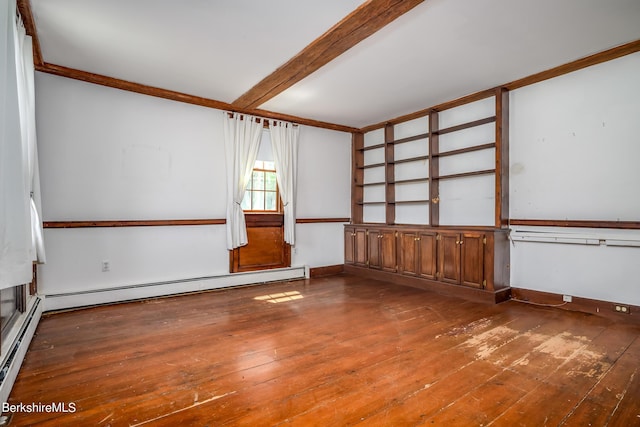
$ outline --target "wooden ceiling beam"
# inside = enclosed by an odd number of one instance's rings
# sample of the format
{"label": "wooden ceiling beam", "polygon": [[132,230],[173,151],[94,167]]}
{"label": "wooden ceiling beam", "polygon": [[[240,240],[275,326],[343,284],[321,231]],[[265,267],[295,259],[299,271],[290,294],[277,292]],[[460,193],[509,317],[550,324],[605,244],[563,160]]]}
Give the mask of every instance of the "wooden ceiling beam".
{"label": "wooden ceiling beam", "polygon": [[47,63],[34,67],[37,71],[118,89],[137,93],[216,109],[236,112],[258,116],[270,119],[282,120],[315,127],[345,132],[355,132],[357,128],[325,122],[289,115],[272,112],[264,110],[239,108],[233,105],[224,102],[160,88],[154,87],[84,71]]}
{"label": "wooden ceiling beam", "polygon": [[337,57],[424,1],[425,0],[368,0],[300,52],[233,102],[232,104],[239,108],[256,108],[268,101],[311,74]]}
{"label": "wooden ceiling beam", "polygon": [[22,19],[26,33],[32,37],[33,54],[34,60],[34,65],[41,66],[44,64],[42,53],[33,15],[30,0],[17,0],[17,7]]}

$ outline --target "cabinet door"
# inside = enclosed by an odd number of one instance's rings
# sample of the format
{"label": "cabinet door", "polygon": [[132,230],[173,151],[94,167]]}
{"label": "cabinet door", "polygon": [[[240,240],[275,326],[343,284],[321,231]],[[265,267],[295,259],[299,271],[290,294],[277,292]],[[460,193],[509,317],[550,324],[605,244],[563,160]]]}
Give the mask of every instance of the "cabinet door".
{"label": "cabinet door", "polygon": [[355,261],[355,232],[354,228],[345,228],[344,233],[344,248],[345,252],[344,254],[345,264],[353,264]]}
{"label": "cabinet door", "polygon": [[439,256],[439,266],[440,280],[449,283],[460,284],[461,262],[461,234],[457,233],[440,233]]}
{"label": "cabinet door", "polygon": [[393,272],[397,271],[396,231],[392,230],[383,230],[379,232],[379,247],[380,265],[383,270]]}
{"label": "cabinet door", "polygon": [[356,228],[354,232],[355,233],[354,240],[354,256],[355,264],[363,266],[366,266],[367,262],[367,242],[366,229],[362,228]]}
{"label": "cabinet door", "polygon": [[437,242],[435,233],[420,232],[417,238],[419,258],[418,259],[419,275],[422,277],[434,280],[436,279],[437,269]]}
{"label": "cabinet door", "polygon": [[462,280],[462,284],[468,286],[483,288],[484,272],[484,234],[474,233],[464,233],[462,240],[462,259],[461,263],[462,267],[461,272]]}
{"label": "cabinet door", "polygon": [[400,232],[399,239],[399,246],[400,256],[399,269],[401,273],[408,275],[418,275],[418,253],[419,253],[417,244],[418,234],[415,232],[410,232]]}
{"label": "cabinet door", "polygon": [[370,268],[374,268],[378,269],[382,267],[381,266],[380,241],[379,243],[380,235],[379,230],[375,229],[368,229],[367,232],[368,257],[367,264]]}

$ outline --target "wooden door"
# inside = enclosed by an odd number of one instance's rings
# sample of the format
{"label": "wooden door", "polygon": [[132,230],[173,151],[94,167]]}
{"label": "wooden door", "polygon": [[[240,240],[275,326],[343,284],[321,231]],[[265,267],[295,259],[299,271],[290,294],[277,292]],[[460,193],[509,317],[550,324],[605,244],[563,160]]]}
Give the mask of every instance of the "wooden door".
{"label": "wooden door", "polygon": [[355,233],[354,240],[354,261],[356,265],[365,266],[367,265],[367,238],[366,234],[367,230],[364,228],[356,228],[354,232]]}
{"label": "wooden door", "polygon": [[395,230],[381,230],[378,234],[379,246],[380,266],[384,271],[397,272],[397,251],[396,234]]}
{"label": "wooden door", "polygon": [[375,229],[368,229],[367,232],[368,258],[368,267],[373,268],[380,269],[382,264],[381,262],[380,245],[379,241],[380,237],[379,230]]}
{"label": "wooden door", "polygon": [[355,231],[353,227],[346,227],[344,231],[344,249],[345,253],[344,254],[345,264],[353,264],[355,261],[355,235],[356,237]]}
{"label": "wooden door", "polygon": [[419,259],[418,259],[419,275],[425,278],[435,280],[437,273],[437,246],[436,233],[428,232],[420,232],[417,237]]}
{"label": "wooden door", "polygon": [[439,261],[439,268],[440,280],[449,283],[456,284],[460,284],[461,262],[461,234],[457,233],[441,233],[438,247]]}
{"label": "wooden door", "polygon": [[399,233],[399,249],[400,253],[399,269],[402,274],[411,275],[418,275],[418,257],[419,249],[417,243],[418,236],[417,232],[409,231],[404,231]]}
{"label": "wooden door", "polygon": [[484,234],[476,233],[463,233],[463,237],[461,243],[462,250],[461,251],[461,270],[462,284],[468,286],[483,288],[484,274],[484,244],[485,238]]}

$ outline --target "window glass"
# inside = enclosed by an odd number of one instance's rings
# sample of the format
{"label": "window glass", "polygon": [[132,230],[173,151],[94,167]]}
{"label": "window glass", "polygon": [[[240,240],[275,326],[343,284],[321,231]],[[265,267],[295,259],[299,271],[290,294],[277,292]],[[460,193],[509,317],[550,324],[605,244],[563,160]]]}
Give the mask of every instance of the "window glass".
{"label": "window glass", "polygon": [[267,161],[257,160],[254,166],[250,181],[248,184],[241,206],[244,211],[255,212],[279,212],[279,196],[274,161]]}

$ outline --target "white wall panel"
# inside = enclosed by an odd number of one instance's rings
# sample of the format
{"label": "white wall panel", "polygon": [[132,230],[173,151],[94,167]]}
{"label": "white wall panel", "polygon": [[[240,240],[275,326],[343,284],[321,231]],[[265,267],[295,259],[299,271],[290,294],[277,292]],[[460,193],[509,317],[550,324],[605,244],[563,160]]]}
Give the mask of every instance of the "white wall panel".
{"label": "white wall panel", "polygon": [[424,116],[426,117],[422,117],[394,125],[394,140],[397,140],[418,135],[426,133],[429,131],[429,116]]}
{"label": "white wall panel", "polygon": [[351,134],[306,126],[302,126],[300,130],[300,141],[299,152],[297,214],[297,218],[315,218],[350,217],[351,177]]}
{"label": "white wall panel", "polygon": [[222,117],[219,111],[113,89],[40,73],[36,73],[37,112],[43,212],[44,220],[157,219],[225,217],[225,175]]}
{"label": "white wall panel", "polygon": [[[36,83],[37,110],[44,221],[87,220],[135,220],[225,218],[226,181],[221,111],[142,95],[45,74],[38,73]],[[46,229],[45,235],[48,263],[40,268],[41,291],[46,294],[112,289],[124,286],[228,274],[228,255],[225,242],[225,226],[141,227],[74,229]],[[302,126],[300,132],[297,214],[299,218],[350,217],[351,134]],[[342,224],[329,224],[323,228],[325,233],[336,233],[318,238],[306,224],[297,237],[297,248],[305,248],[303,261],[312,267],[324,265],[342,242]],[[110,271],[102,272],[102,261],[109,261]],[[334,255],[331,263],[342,263],[341,249],[338,261]]]}
{"label": "white wall panel", "polygon": [[399,183],[395,185],[395,201],[404,201],[427,200],[429,199],[429,187],[428,182],[411,182],[407,183]]}
{"label": "white wall panel", "polygon": [[489,123],[482,125],[473,127],[453,132],[440,135],[439,138],[440,152],[444,152],[474,146],[495,142],[495,123]]}
{"label": "white wall panel", "polygon": [[395,220],[396,224],[416,224],[427,225],[429,222],[429,218],[428,203],[422,203],[418,204],[400,204],[396,205]]}
{"label": "white wall panel", "polygon": [[428,146],[429,142],[428,138],[418,140],[394,145],[394,160],[398,160],[415,157],[424,156],[428,155],[429,148]]}
{"label": "white wall panel", "polygon": [[364,165],[368,165],[380,163],[385,163],[385,155],[384,148],[380,147],[380,148],[373,149],[364,151]]}
{"label": "white wall panel", "polygon": [[[640,220],[640,169],[637,164],[640,156],[640,52],[516,90],[510,94],[510,217],[519,219],[596,220]],[[527,242],[516,241],[511,250],[511,286],[607,301],[640,305],[640,284],[637,279],[640,274],[640,247]],[[617,234],[621,239],[640,238],[638,230],[608,230],[562,229],[561,233],[594,234],[593,241],[599,241],[601,235]],[[554,236],[553,230],[534,228],[538,232],[544,231],[546,236]]]}
{"label": "white wall panel", "polygon": [[378,166],[380,167],[368,168],[363,170],[364,179],[364,183],[377,183],[385,181],[385,170],[384,166]]}
{"label": "white wall panel", "polygon": [[446,180],[442,180],[439,185],[440,189],[440,225],[478,225],[493,226],[495,222],[494,214],[495,210],[495,180],[494,175],[483,175]]}
{"label": "white wall panel", "polygon": [[461,124],[466,123],[485,118],[490,117],[495,115],[495,97],[490,97],[484,99],[442,111],[438,113],[439,129],[443,129]]}
{"label": "white wall panel", "polygon": [[638,164],[640,154],[640,52],[517,90],[511,93],[510,154],[511,216],[515,218],[621,220],[640,221],[640,168]]}
{"label": "white wall panel", "polygon": [[396,164],[394,168],[394,174],[396,180],[402,180],[420,178],[424,178],[428,177],[429,173],[429,162],[426,158],[425,160],[420,160],[415,162],[411,162]]}
{"label": "white wall panel", "polygon": [[453,156],[446,156],[439,159],[439,172],[441,176],[446,175],[478,171],[495,169],[495,149],[487,149],[460,154]]}
{"label": "white wall panel", "polygon": [[370,185],[372,186],[367,186],[363,188],[363,202],[385,202],[385,185]]}
{"label": "white wall panel", "polygon": [[364,147],[381,144],[385,142],[384,137],[384,128],[380,128],[366,133],[364,135]]}
{"label": "white wall panel", "polygon": [[381,204],[379,205],[367,205],[363,206],[363,221],[366,223],[386,223],[385,209],[385,205]]}

